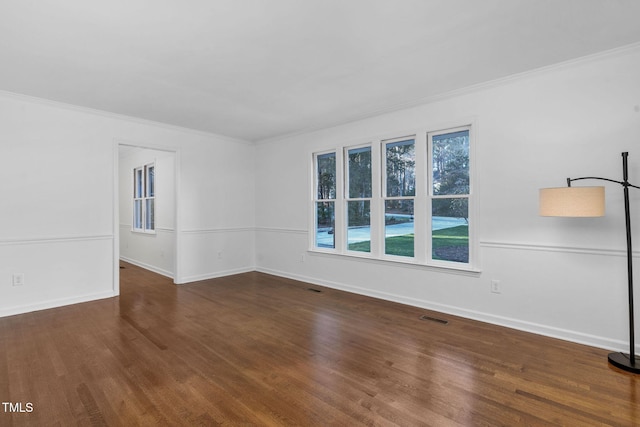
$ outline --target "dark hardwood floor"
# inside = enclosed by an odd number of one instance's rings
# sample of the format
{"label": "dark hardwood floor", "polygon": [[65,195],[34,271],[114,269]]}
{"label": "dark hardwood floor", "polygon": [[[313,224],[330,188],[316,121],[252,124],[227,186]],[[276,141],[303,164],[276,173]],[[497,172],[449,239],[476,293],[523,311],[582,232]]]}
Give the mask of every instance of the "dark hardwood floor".
{"label": "dark hardwood floor", "polygon": [[[608,366],[607,351],[360,296],[259,273],[249,273],[176,287],[170,280],[128,264],[123,264],[120,297],[21,315],[0,318],[0,401],[0,426],[140,425],[321,426],[389,425],[476,426],[560,425],[577,426],[605,425],[624,426],[640,425],[640,378]],[[425,314],[450,323],[419,319]]]}

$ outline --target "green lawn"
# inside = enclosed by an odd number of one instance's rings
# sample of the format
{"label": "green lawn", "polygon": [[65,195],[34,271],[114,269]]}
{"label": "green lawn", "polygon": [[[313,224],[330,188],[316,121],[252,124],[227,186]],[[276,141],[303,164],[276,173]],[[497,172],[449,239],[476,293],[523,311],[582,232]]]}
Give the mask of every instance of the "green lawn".
{"label": "green lawn", "polygon": [[468,236],[468,226],[466,225],[459,226],[433,231],[432,235],[433,237],[433,248],[456,246],[468,246],[469,237]]}
{"label": "green lawn", "polygon": [[414,257],[414,234],[390,237],[385,240],[385,250],[386,254],[410,257]]}
{"label": "green lawn", "polygon": [[[433,250],[445,247],[460,246],[468,246],[469,237],[468,236],[468,225],[463,225],[434,231],[432,234],[433,238]],[[386,253],[388,254],[411,257],[414,257],[414,234],[409,235],[390,237],[385,240]],[[349,250],[365,252],[370,252],[370,241],[353,243],[349,245]]]}
{"label": "green lawn", "polygon": [[348,249],[354,251],[366,252],[370,252],[370,241],[361,241],[363,242],[359,242],[353,243],[348,245]]}

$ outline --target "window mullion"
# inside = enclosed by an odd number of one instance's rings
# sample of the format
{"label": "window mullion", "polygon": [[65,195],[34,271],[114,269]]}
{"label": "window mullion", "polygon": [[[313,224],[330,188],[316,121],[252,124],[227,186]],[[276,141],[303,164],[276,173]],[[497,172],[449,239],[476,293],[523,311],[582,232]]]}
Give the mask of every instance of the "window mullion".
{"label": "window mullion", "polygon": [[477,188],[478,179],[477,170],[477,145],[476,132],[471,130],[473,125],[468,127],[469,131],[470,150],[469,155],[470,184],[468,197],[469,213],[469,265],[472,267],[477,267],[479,260],[478,247],[479,243],[477,219],[478,217]]}
{"label": "window mullion", "polygon": [[344,154],[343,150],[336,150],[336,196],[334,208],[335,222],[334,229],[335,249],[341,253],[345,251],[346,234],[345,213],[346,204],[345,197],[345,175]]}
{"label": "window mullion", "polygon": [[145,165],[143,169],[143,191],[142,195],[143,203],[142,201],[143,209],[143,215],[142,228],[145,233],[149,230],[148,217],[148,188],[149,184],[148,179],[148,175],[149,171],[148,170],[149,166]]}
{"label": "window mullion", "polygon": [[429,225],[431,216],[427,214],[428,199],[427,194],[428,189],[427,156],[427,135],[423,132],[416,134],[415,140],[415,172],[416,188],[414,202],[414,255],[416,262],[423,263],[427,262],[428,251],[430,247],[431,234]]}
{"label": "window mullion", "polygon": [[384,178],[382,157],[383,153],[382,146],[383,142],[379,140],[372,144],[372,192],[371,215],[371,255],[375,257],[380,257],[383,252],[384,220],[384,201],[382,198],[384,184],[383,183]]}

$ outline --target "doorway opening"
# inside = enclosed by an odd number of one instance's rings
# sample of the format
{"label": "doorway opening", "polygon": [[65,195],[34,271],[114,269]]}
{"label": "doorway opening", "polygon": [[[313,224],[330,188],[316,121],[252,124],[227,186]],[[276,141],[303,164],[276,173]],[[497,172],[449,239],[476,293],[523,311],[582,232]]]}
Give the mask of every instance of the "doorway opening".
{"label": "doorway opening", "polygon": [[[178,246],[178,198],[179,154],[177,150],[163,149],[118,142],[115,149],[114,218],[114,293],[119,294],[120,260],[124,261],[173,279],[173,283],[179,283]],[[139,170],[146,171],[140,177]],[[144,226],[140,227],[141,218]]]}

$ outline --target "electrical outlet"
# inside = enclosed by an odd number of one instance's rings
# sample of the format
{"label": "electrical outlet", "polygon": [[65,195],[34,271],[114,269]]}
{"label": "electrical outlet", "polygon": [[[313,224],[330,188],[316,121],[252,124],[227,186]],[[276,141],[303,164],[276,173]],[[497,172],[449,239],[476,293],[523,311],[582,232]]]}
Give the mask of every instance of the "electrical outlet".
{"label": "electrical outlet", "polygon": [[501,281],[493,279],[495,280],[491,280],[491,292],[493,293],[500,294],[501,292],[501,287],[500,282]]}
{"label": "electrical outlet", "polygon": [[12,285],[15,286],[23,286],[24,284],[24,273],[14,273],[12,277]]}
{"label": "electrical outlet", "polygon": [[305,262],[305,254],[303,253],[301,253],[300,262],[303,263]]}
{"label": "electrical outlet", "polygon": [[223,257],[223,251],[218,251],[217,257],[219,258],[217,259],[222,259]]}

